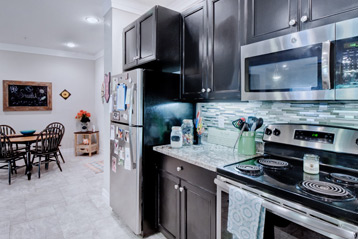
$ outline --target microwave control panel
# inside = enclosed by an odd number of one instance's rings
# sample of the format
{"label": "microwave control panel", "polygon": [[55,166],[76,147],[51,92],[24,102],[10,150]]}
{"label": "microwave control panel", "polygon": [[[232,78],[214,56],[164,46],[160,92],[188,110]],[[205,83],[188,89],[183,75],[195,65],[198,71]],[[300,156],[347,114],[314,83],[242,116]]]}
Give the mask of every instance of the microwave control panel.
{"label": "microwave control panel", "polygon": [[337,83],[337,88],[358,88],[358,37],[337,41],[337,50],[336,55],[339,66],[340,71],[338,72]]}

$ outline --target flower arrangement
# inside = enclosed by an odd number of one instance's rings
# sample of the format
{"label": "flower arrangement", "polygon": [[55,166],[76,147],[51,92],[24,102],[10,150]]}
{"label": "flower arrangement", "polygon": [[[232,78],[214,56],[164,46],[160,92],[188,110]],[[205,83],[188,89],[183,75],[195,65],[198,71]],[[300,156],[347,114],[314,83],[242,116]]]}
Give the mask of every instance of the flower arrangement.
{"label": "flower arrangement", "polygon": [[85,123],[90,122],[90,120],[91,114],[89,112],[82,110],[79,111],[81,112],[78,112],[75,118],[79,120],[80,122]]}

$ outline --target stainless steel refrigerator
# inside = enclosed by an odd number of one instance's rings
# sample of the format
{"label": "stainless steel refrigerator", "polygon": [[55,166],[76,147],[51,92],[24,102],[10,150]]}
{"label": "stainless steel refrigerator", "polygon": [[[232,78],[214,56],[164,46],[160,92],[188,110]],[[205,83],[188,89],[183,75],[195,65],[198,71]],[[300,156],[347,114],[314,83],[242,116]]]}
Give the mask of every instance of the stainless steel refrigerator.
{"label": "stainless steel refrigerator", "polygon": [[193,118],[194,114],[193,103],[180,103],[180,80],[179,75],[140,69],[136,69],[119,75],[112,76],[111,82],[113,111],[111,115],[111,153],[110,160],[111,164],[110,175],[110,205],[115,213],[121,218],[134,233],[146,236],[151,234],[156,230],[157,214],[156,207],[155,178],[154,154],[152,150],[152,146],[170,143],[170,132],[172,126],[180,126],[183,118]]}

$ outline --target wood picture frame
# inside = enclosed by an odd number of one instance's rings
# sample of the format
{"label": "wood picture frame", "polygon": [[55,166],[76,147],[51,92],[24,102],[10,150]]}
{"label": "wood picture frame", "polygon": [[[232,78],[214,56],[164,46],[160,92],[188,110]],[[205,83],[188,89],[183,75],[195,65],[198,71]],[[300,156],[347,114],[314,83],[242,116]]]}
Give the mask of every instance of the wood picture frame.
{"label": "wood picture frame", "polygon": [[52,111],[52,83],[48,82],[17,81],[13,81],[3,80],[3,111]]}

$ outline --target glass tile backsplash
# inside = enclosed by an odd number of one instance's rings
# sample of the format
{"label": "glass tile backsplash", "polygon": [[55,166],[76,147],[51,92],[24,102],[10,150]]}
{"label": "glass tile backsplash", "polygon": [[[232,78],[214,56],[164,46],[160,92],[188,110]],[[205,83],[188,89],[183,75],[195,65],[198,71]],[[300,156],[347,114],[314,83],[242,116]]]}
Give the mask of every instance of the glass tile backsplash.
{"label": "glass tile backsplash", "polygon": [[358,128],[358,103],[293,103],[271,102],[237,102],[233,103],[197,103],[197,109],[201,111],[201,115],[203,118],[203,126],[207,129],[210,127],[214,127],[218,128],[219,118],[224,119],[224,129],[229,130],[238,131],[233,127],[231,122],[242,117],[254,116],[258,118],[261,117],[264,119],[264,125],[262,128],[257,131],[257,138],[262,138],[264,126],[268,125],[272,123],[304,123],[313,124],[334,125]]}

